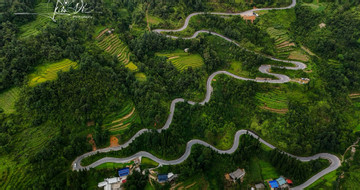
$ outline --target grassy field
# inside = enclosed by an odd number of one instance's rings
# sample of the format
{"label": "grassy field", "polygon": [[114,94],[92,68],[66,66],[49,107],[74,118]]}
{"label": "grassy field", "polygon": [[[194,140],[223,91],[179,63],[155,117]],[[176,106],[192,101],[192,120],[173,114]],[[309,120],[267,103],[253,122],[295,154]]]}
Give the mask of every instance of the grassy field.
{"label": "grassy field", "polygon": [[13,113],[15,110],[15,103],[19,96],[20,88],[16,87],[14,87],[10,89],[1,93],[0,96],[0,108],[3,109],[4,113],[9,114],[9,113]]}
{"label": "grassy field", "polygon": [[119,134],[120,134],[127,129],[131,127],[132,124],[136,123],[140,123],[140,118],[135,109],[135,108],[132,103],[128,103],[120,112],[116,113],[114,113],[106,117],[103,122],[104,123],[103,127],[109,130],[112,135]]}
{"label": "grassy field", "polygon": [[141,72],[139,72],[135,74],[136,79],[140,81],[146,81],[147,79],[145,74]]}
{"label": "grassy field", "polygon": [[274,109],[287,109],[288,107],[288,103],[286,95],[284,92],[278,90],[274,90],[266,93],[257,93],[256,98],[259,100],[260,104],[259,106],[262,106]]}
{"label": "grassy field", "polygon": [[153,168],[158,166],[159,164],[156,162],[146,157],[142,157],[141,162],[141,167],[142,169],[147,168]]}
{"label": "grassy field", "polygon": [[307,188],[305,189],[310,190],[318,190],[333,189],[332,181],[333,182],[335,181],[337,177],[336,173],[336,169],[335,171],[331,172],[323,177],[316,181]]}
{"label": "grassy field", "polygon": [[[149,24],[156,25],[161,24],[159,23],[164,22],[163,19],[160,18],[155,16],[149,15],[148,16],[148,20]],[[144,18],[145,20],[147,19],[145,18]]]}
{"label": "grassy field", "polygon": [[[124,64],[126,67],[133,71],[134,71],[138,70],[137,66],[133,63],[130,60],[130,51],[128,47],[125,43],[120,40],[120,38],[108,29],[104,29],[106,30],[103,30],[96,36],[97,44],[100,48],[104,50],[110,54],[117,57],[120,63]],[[111,32],[110,34],[107,32]]]}
{"label": "grassy field", "polygon": [[33,87],[34,86],[43,82],[50,80],[55,80],[57,77],[57,72],[61,71],[65,72],[70,70],[71,67],[75,69],[78,67],[77,63],[72,61],[68,59],[64,59],[64,60],[54,63],[44,64],[46,65],[41,65],[37,67],[35,72],[29,75],[29,86]]}
{"label": "grassy field", "polygon": [[274,179],[278,177],[279,177],[279,175],[274,167],[268,162],[258,158],[255,158],[251,160],[250,165],[250,171],[248,172],[249,176],[247,176],[247,179],[252,179],[250,180],[254,182],[257,181],[262,181],[270,179]]}
{"label": "grassy field", "polygon": [[49,18],[52,16],[53,8],[51,3],[39,3],[34,9],[36,13],[39,13],[34,21],[28,23],[20,27],[20,38],[26,38],[28,37],[37,35],[46,25],[51,24],[54,22]]}
{"label": "grassy field", "polygon": [[204,64],[204,62],[202,58],[199,54],[192,54],[186,53],[182,50],[177,50],[172,52],[156,53],[157,56],[162,56],[167,57],[170,62],[179,70],[182,71],[188,68],[188,67],[197,68],[202,67]]}

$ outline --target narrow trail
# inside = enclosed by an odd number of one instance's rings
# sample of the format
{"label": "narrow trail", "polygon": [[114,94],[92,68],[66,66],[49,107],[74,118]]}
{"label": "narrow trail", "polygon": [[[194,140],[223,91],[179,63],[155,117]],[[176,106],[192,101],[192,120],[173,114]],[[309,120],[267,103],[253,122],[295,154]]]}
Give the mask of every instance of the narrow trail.
{"label": "narrow trail", "polygon": [[[86,153],[78,157],[73,161],[72,166],[73,170],[80,170],[93,168],[102,164],[110,162],[115,163],[125,163],[140,156],[147,157],[159,163],[159,165],[175,165],[183,162],[190,156],[192,145],[199,144],[204,146],[210,148],[220,154],[231,154],[235,152],[239,145],[239,140],[241,136],[247,134],[252,136],[271,149],[275,149],[275,147],[261,138],[253,132],[246,130],[240,130],[235,133],[233,145],[229,150],[222,150],[218,149],[204,141],[196,139],[191,140],[187,143],[185,153],[179,158],[175,160],[164,160],[155,156],[148,152],[144,151],[137,152],[137,153],[128,157],[122,158],[105,157],[87,166],[81,166],[81,160],[85,158],[99,153],[103,153],[113,151],[118,151],[129,146],[136,138],[147,132],[152,131],[148,129],[142,129],[135,134],[130,140],[123,144],[115,147],[109,147]],[[206,89],[205,99],[198,104],[203,105],[209,102],[213,90],[211,83],[217,75],[227,75],[239,80],[269,83],[285,83],[290,82],[290,78],[288,76],[269,72],[270,67],[278,67],[290,70],[301,70],[306,68],[306,66],[303,62],[295,61],[283,60],[263,55],[267,58],[276,61],[287,63],[292,63],[295,67],[289,67],[265,65],[261,65],[259,69],[260,72],[275,76],[278,79],[251,79],[235,75],[226,71],[218,71],[213,73],[208,77]],[[341,161],[337,156],[327,153],[321,153],[307,157],[296,156],[288,153],[285,153],[303,162],[306,162],[320,158],[329,160],[330,166],[321,171],[300,185],[292,188],[293,189],[304,189],[323,176],[337,169],[341,165]],[[185,102],[192,105],[197,104],[196,102],[186,100],[182,98],[177,98],[172,101],[170,108],[170,113],[166,122],[162,128],[156,131],[160,133],[170,127],[174,115],[176,103]],[[206,14],[225,15],[252,15],[254,11],[265,10],[277,10],[293,8],[296,4],[296,0],[293,0],[291,6],[280,8],[271,8],[255,9],[239,13],[208,13]],[[194,33],[194,35],[186,39],[196,38],[201,33],[208,33],[219,37],[240,47],[238,43],[220,34],[205,30],[201,30]],[[174,30],[168,30],[158,29],[153,31],[158,33],[165,32],[174,32],[181,31],[187,28],[189,22],[191,17],[197,15],[206,13],[193,13],[186,18],[184,26],[182,28]],[[167,37],[174,38],[178,37],[166,35]]]}

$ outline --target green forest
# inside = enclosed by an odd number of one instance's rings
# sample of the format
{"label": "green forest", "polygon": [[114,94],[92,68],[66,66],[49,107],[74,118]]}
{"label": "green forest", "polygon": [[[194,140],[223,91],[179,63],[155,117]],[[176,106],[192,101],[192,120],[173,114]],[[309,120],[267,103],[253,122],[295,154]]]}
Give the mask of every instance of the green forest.
{"label": "green forest", "polygon": [[[245,128],[277,148],[271,149],[249,134],[241,135],[237,150],[231,154],[221,154],[208,147],[197,144],[192,147],[190,156],[182,163],[175,165],[160,165],[154,170],[159,173],[174,173],[179,175],[175,182],[162,184],[150,179],[148,169],[159,165],[150,159],[144,161],[140,167],[145,172],[133,172],[124,184],[124,189],[169,189],[175,185],[189,189],[248,189],[258,183],[284,176],[293,180],[294,186],[301,184],[330,165],[327,159],[319,159],[303,162],[287,154],[306,157],[321,153],[327,153],[337,156],[342,165],[310,185],[307,189],[355,189],[360,186],[359,176],[360,158],[359,146],[360,128],[360,2],[355,0],[297,0],[295,8],[279,10],[258,10],[253,13],[255,20],[251,21],[239,15],[223,16],[206,13],[215,12],[237,13],[256,8],[273,8],[290,6],[292,0],[141,0],[99,1],[85,0],[91,12],[74,14],[58,14],[54,17],[54,8],[58,6],[56,0],[0,0],[0,189],[99,189],[97,185],[106,178],[117,176],[117,170],[126,165],[115,163],[107,163],[88,170],[73,171],[73,162],[77,157],[93,150],[122,145],[143,129],[150,130],[135,138],[127,147],[120,150],[94,154],[81,160],[81,166],[87,166],[105,157],[124,158],[143,150],[163,160],[176,160],[186,152],[187,143],[194,139],[201,140],[220,150],[229,150],[233,145],[236,132]],[[253,81],[240,80],[228,75],[219,74],[210,81],[213,90],[209,103],[191,105],[186,101],[201,102],[206,96],[208,78],[216,71],[224,71]],[[276,80],[276,76],[259,71],[261,65],[275,65],[268,72],[289,76],[290,82],[284,83],[253,82],[254,80]],[[244,167],[246,174],[244,180],[229,183],[223,175]],[[171,103],[175,98],[184,98],[185,102],[177,102],[170,128],[158,132],[166,123],[170,113]],[[206,12],[190,18],[188,28],[178,32],[154,32],[155,29],[177,29],[183,26],[187,16],[195,12]],[[303,62],[307,67],[302,70],[285,69],[294,64],[270,58]],[[192,39],[185,39],[199,30],[209,30]],[[230,38],[232,43],[212,34],[216,33]],[[170,35],[180,37],[175,39],[165,36]]]}

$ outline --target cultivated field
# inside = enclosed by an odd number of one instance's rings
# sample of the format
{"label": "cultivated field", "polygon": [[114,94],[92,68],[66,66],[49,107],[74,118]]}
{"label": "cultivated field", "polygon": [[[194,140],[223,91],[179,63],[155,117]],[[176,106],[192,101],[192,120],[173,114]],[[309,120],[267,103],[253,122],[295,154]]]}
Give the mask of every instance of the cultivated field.
{"label": "cultivated field", "polygon": [[97,37],[96,36],[97,41],[97,45],[104,50],[112,55],[116,56],[121,63],[125,65],[125,67],[129,68],[130,70],[134,71],[138,70],[137,66],[134,63],[130,62],[130,51],[127,45],[120,40],[118,36],[108,29],[104,29],[106,30],[101,31]]}
{"label": "cultivated field", "polygon": [[286,113],[288,110],[288,102],[285,93],[281,92],[283,91],[276,90],[271,91],[266,93],[258,93],[257,92],[256,97],[259,101],[259,106],[263,109],[278,113]]}
{"label": "cultivated field", "polygon": [[33,73],[29,75],[29,86],[33,87],[34,86],[43,82],[50,80],[55,80],[57,77],[57,72],[61,71],[65,72],[70,70],[71,67],[75,69],[78,67],[77,63],[72,61],[68,59],[65,59],[59,62],[47,64],[36,67],[36,71]]}
{"label": "cultivated field", "polygon": [[192,54],[186,53],[182,50],[176,50],[176,51],[168,53],[156,53],[157,56],[163,56],[167,57],[170,62],[179,70],[182,71],[190,67],[194,68],[198,68],[203,66],[204,64],[204,62],[202,58],[199,54]]}
{"label": "cultivated field", "polygon": [[119,134],[121,133],[132,126],[132,124],[140,122],[140,118],[136,112],[135,108],[132,103],[128,103],[120,112],[111,114],[105,118],[103,127],[109,130],[111,134]]}
{"label": "cultivated field", "polygon": [[135,74],[136,79],[140,81],[146,81],[147,79],[145,74],[141,72],[139,72]]}
{"label": "cultivated field", "polygon": [[294,50],[295,49],[295,45],[291,40],[287,34],[285,30],[279,30],[272,27],[271,27],[267,29],[268,34],[273,38],[275,39],[275,43],[276,47],[277,55],[282,58],[286,58],[289,56],[290,52]]}
{"label": "cultivated field", "polygon": [[11,113],[15,111],[15,108],[14,108],[16,100],[17,100],[19,95],[20,89],[16,87],[14,87],[6,91],[1,93],[0,96],[0,108],[7,114]]}
{"label": "cultivated field", "polygon": [[50,18],[52,14],[51,13],[53,12],[53,8],[51,3],[39,3],[34,9],[36,13],[40,13],[36,16],[36,19],[35,20],[20,27],[20,38],[26,38],[30,36],[34,36],[38,34],[47,24],[51,24],[53,23],[51,19]]}

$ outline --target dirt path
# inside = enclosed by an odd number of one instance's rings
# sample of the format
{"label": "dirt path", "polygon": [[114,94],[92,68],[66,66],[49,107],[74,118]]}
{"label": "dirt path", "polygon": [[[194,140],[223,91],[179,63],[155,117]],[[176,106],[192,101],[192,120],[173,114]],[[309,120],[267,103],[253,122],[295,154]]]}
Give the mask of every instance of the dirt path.
{"label": "dirt path", "polygon": [[111,122],[113,123],[117,123],[128,118],[134,113],[135,109],[135,107],[133,107],[132,111],[127,115],[117,120]]}
{"label": "dirt path", "polygon": [[348,150],[351,150],[349,149],[353,147],[357,147],[360,145],[358,145],[360,138],[358,138],[356,142],[348,147],[342,156],[342,158],[341,162],[344,162],[344,158]]}
{"label": "dirt path", "polygon": [[349,94],[349,97],[352,98],[357,98],[355,97],[360,96],[360,93],[353,93]]}
{"label": "dirt path", "polygon": [[263,107],[259,107],[262,109],[277,113],[282,114],[284,114],[288,112],[288,109],[287,108],[283,109],[278,109],[270,108],[266,106],[261,106]]}

